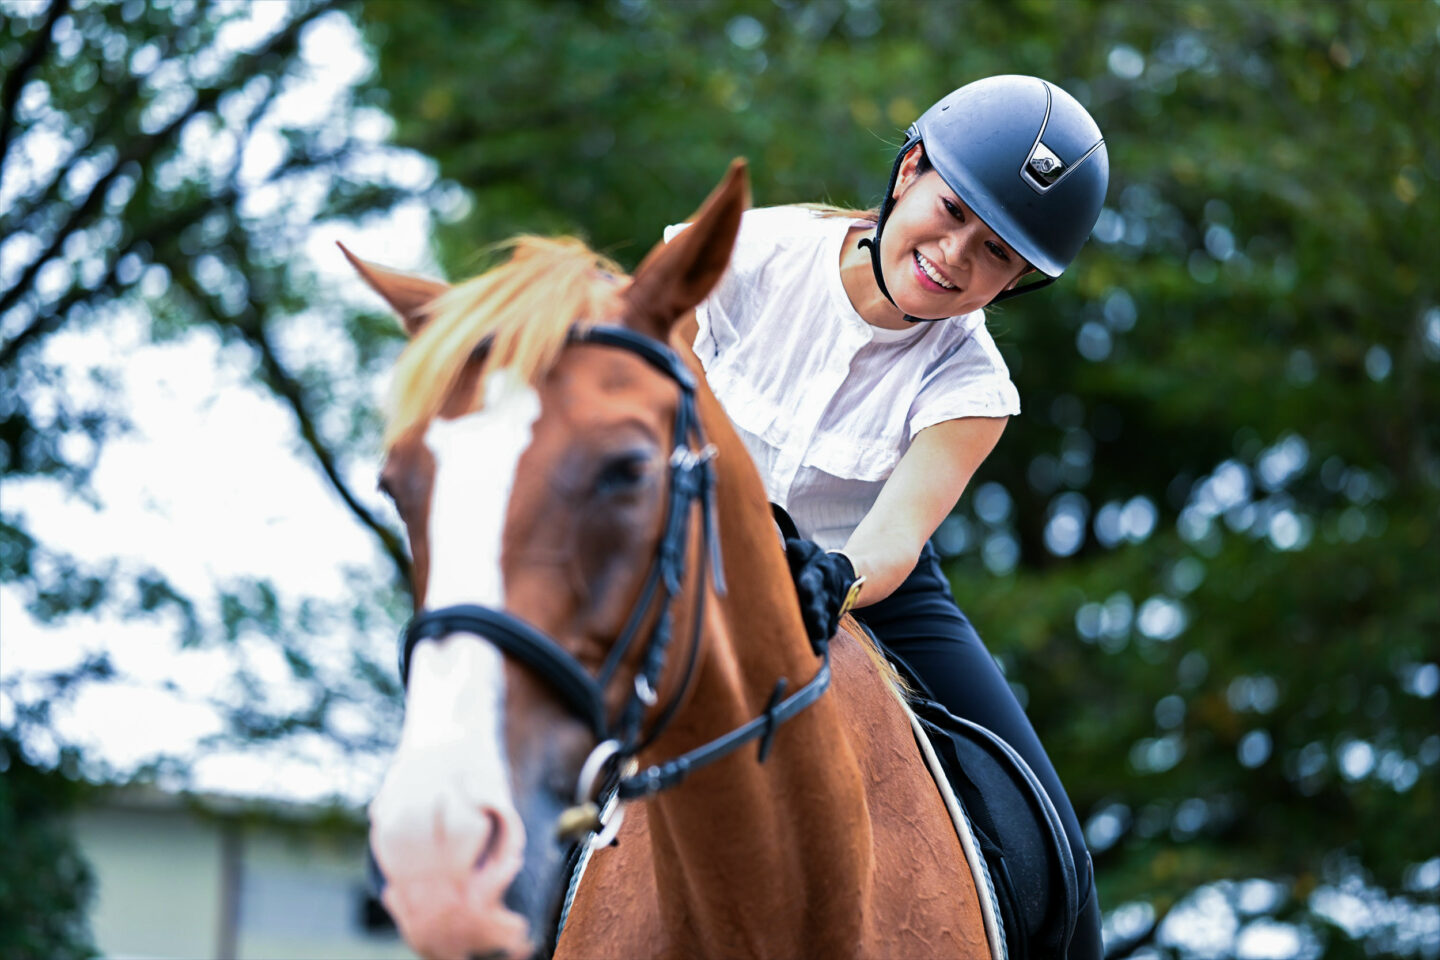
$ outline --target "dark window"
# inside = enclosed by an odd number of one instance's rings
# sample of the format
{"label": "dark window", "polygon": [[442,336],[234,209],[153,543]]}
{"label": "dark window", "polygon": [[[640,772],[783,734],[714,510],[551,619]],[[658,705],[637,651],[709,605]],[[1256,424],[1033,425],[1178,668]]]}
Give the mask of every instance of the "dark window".
{"label": "dark window", "polygon": [[362,889],[357,891],[359,927],[366,935],[377,937],[393,937],[398,935],[395,923],[381,901],[368,890]]}

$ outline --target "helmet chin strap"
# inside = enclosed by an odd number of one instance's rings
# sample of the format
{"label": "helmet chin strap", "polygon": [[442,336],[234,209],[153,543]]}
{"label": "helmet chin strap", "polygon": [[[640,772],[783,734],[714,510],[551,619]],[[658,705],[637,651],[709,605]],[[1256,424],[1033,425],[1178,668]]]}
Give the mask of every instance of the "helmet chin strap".
{"label": "helmet chin strap", "polygon": [[[905,157],[915,144],[921,140],[913,132],[898,152],[891,173],[879,214],[873,238],[868,237],[859,241],[858,247],[869,247],[872,268],[878,288],[882,294],[891,304],[900,309],[889,292],[884,278],[880,255],[880,244],[884,226],[895,203],[894,192],[899,172]],[[904,320],[909,323],[924,322],[934,322],[943,318],[916,318],[901,310]]]}
{"label": "helmet chin strap", "polygon": [[[880,255],[880,243],[886,221],[895,204],[894,192],[900,170],[906,155],[920,141],[920,137],[914,133],[912,128],[911,136],[900,149],[895,160],[878,217],[873,238],[868,237],[857,242],[860,248],[869,248],[873,273],[880,292],[891,304],[900,309],[889,291],[884,278]],[[1023,294],[1033,292],[1054,283],[1059,278],[1047,277],[1040,281],[1003,291],[995,296],[986,306],[993,305]],[[904,320],[909,323],[936,322],[949,317],[927,318],[915,317],[901,310]]]}
{"label": "helmet chin strap", "polygon": [[1023,294],[1030,293],[1055,283],[1058,278],[1054,277],[1046,277],[1041,280],[1000,292],[986,306],[990,306]]}

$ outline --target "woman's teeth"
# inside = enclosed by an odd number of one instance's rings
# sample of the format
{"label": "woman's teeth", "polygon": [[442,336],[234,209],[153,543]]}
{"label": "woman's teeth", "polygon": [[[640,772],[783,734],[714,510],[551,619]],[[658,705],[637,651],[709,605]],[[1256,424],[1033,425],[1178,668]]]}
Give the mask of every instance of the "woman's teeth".
{"label": "woman's teeth", "polygon": [[919,251],[915,251],[914,256],[917,263],[925,274],[934,282],[938,285],[947,289],[956,289],[955,285],[944,278],[928,259],[923,256]]}

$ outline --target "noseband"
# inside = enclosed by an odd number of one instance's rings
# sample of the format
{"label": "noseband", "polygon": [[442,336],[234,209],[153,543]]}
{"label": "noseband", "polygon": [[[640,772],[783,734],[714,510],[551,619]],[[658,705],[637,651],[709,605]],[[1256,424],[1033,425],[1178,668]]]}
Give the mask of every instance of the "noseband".
{"label": "noseband", "polygon": [[[574,807],[562,813],[559,834],[573,838],[601,830],[606,843],[619,826],[619,817],[610,818],[620,802],[650,795],[680,783],[690,772],[722,758],[750,741],[760,739],[759,758],[763,763],[778,726],[816,701],[828,687],[830,676],[828,643],[815,644],[823,662],[814,677],[790,697],[782,699],[788,680],[780,678],[763,713],[726,734],[672,760],[636,772],[635,757],[667,727],[691,683],[699,656],[707,570],[718,596],[725,592],[713,497],[715,448],[706,443],[697,410],[695,377],[674,352],[660,342],[622,328],[601,326],[571,332],[570,341],[629,350],[676,382],[681,391],[674,422],[674,447],[669,460],[669,489],[662,535],[636,604],[598,676],[593,676],[554,640],[530,624],[502,610],[473,605],[456,605],[423,612],[413,618],[400,639],[400,674],[406,684],[413,650],[419,642],[465,632],[486,640],[545,679],[571,712],[590,728],[599,742],[581,773]],[[691,507],[699,503],[702,526],[699,581],[684,677],[647,732],[642,730],[644,716],[658,701],[657,691],[672,639],[672,602],[682,587]],[[640,663],[628,698],[613,721],[607,715],[603,696],[647,623],[652,624],[639,655]]]}

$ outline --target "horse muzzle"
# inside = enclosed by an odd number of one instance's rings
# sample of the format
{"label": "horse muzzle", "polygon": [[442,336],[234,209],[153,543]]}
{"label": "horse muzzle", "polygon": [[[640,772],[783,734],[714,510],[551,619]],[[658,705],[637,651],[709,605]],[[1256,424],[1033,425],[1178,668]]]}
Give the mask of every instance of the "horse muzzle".
{"label": "horse muzzle", "polygon": [[383,881],[382,901],[405,939],[421,956],[435,960],[466,960],[478,956],[525,960],[535,954],[537,935],[530,920],[507,905],[507,895],[526,863],[526,831],[522,818],[508,801],[479,797],[458,783],[445,784],[437,791],[432,780],[406,765],[396,767],[370,808],[372,852]]}

